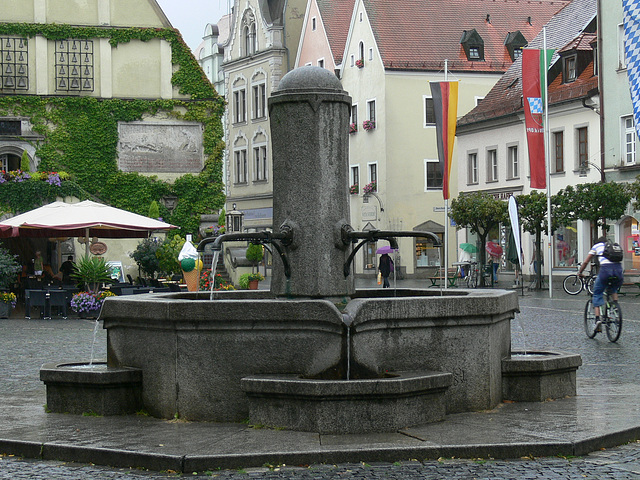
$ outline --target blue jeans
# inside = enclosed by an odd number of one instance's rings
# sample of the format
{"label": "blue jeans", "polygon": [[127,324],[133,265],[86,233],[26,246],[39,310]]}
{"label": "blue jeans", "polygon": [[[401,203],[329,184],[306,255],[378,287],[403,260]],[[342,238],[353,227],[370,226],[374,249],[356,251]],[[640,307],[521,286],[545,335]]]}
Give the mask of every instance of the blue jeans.
{"label": "blue jeans", "polygon": [[606,264],[601,266],[594,285],[593,300],[592,300],[594,307],[599,307],[605,304],[603,296],[609,277],[616,276],[618,280],[616,284],[609,287],[609,293],[616,293],[622,284],[623,280],[622,263],[615,263],[613,264]]}

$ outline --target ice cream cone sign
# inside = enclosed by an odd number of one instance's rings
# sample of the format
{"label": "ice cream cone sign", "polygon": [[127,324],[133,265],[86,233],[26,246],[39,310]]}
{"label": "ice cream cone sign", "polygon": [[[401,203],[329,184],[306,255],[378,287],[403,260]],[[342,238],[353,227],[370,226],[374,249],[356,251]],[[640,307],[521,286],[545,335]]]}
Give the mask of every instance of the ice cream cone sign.
{"label": "ice cream cone sign", "polygon": [[199,287],[200,272],[202,271],[203,264],[194,245],[193,245],[188,237],[178,256],[180,263],[183,275],[188,291],[198,291]]}

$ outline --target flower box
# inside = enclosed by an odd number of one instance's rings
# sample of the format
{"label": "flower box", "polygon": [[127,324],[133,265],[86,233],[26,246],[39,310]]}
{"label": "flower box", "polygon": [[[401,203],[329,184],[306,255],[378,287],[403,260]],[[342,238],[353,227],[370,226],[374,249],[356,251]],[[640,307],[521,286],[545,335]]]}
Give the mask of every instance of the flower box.
{"label": "flower box", "polygon": [[355,63],[356,67],[361,68],[365,67],[364,66],[364,60],[360,59],[357,59]]}
{"label": "flower box", "polygon": [[372,182],[368,184],[363,188],[363,191],[365,194],[372,193],[377,191],[377,186],[376,182]]}
{"label": "flower box", "polygon": [[357,123],[350,123],[349,129],[349,133],[352,134],[357,132],[358,130],[358,128]]}
{"label": "flower box", "polygon": [[359,185],[357,184],[355,184],[350,187],[350,194],[355,195],[357,195],[359,192]]}
{"label": "flower box", "polygon": [[363,122],[363,126],[364,130],[368,130],[367,131],[375,129],[376,125],[375,121],[370,120],[366,120]]}

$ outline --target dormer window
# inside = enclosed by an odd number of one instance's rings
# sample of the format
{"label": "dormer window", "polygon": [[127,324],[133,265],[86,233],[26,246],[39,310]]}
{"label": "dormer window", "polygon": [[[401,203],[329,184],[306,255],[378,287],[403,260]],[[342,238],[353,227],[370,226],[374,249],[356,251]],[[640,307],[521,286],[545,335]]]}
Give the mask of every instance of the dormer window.
{"label": "dormer window", "polygon": [[577,77],[576,67],[577,59],[575,55],[571,56],[565,57],[564,62],[564,73],[565,83],[569,83],[575,81]]}
{"label": "dormer window", "polygon": [[475,61],[479,61],[484,60],[484,42],[482,38],[475,29],[470,30],[464,30],[460,43],[462,45],[468,60]]}
{"label": "dormer window", "polygon": [[505,47],[506,47],[512,61],[514,61],[521,56],[522,48],[528,44],[526,39],[520,31],[513,32],[508,32],[504,42]]}

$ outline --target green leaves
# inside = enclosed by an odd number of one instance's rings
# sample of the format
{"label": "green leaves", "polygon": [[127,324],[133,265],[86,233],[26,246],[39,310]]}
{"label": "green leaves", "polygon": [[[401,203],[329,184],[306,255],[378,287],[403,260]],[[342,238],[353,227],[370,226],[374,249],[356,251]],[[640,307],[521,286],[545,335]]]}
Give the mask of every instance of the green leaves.
{"label": "green leaves", "polygon": [[78,260],[74,266],[74,273],[70,276],[76,279],[83,284],[87,291],[94,293],[97,293],[100,289],[103,283],[113,283],[110,274],[110,270],[106,263],[105,259],[101,257],[89,256],[83,256]]}

